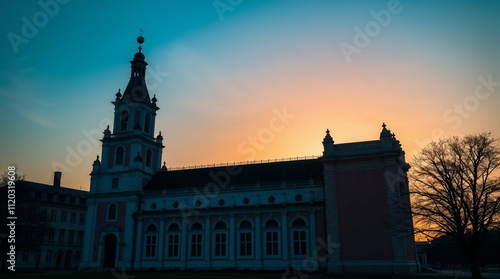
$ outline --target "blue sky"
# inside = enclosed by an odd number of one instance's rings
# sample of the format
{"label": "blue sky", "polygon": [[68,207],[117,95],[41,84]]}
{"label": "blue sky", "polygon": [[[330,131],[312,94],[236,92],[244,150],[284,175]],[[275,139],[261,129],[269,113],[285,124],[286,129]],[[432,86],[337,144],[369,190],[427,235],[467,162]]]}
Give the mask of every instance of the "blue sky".
{"label": "blue sky", "polygon": [[[378,137],[383,121],[395,132],[409,156],[431,139],[487,130],[500,137],[500,85],[500,1],[230,1],[226,0],[168,1],[2,1],[1,18],[0,119],[3,129],[0,145],[0,165],[5,169],[12,163],[32,181],[51,183],[53,170],[63,170],[63,185],[88,190],[91,163],[100,152],[98,135],[113,116],[112,100],[118,89],[124,89],[128,81],[130,61],[137,50],[136,38],[142,27],[145,40],[143,48],[148,64],[148,84],[151,94],[156,94],[159,108],[156,127],[165,137],[164,161],[170,166],[194,165],[321,154],[324,131],[329,127],[336,142],[371,140]],[[284,113],[291,116],[282,123],[284,127],[263,138],[271,121]],[[357,30],[361,30],[368,40],[356,45]],[[357,51],[347,56],[341,45],[354,47]],[[258,144],[252,144],[252,138],[260,137]]]}

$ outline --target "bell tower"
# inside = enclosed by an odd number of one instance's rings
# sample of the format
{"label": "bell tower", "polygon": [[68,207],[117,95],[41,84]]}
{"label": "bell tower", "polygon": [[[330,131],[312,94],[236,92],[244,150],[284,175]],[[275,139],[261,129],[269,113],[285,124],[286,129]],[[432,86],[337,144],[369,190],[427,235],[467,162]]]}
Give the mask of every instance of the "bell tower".
{"label": "bell tower", "polygon": [[161,168],[161,161],[163,145],[163,138],[160,133],[154,137],[156,112],[159,110],[156,97],[150,98],[145,79],[147,64],[142,49],[143,37],[139,36],[137,40],[139,47],[132,60],[130,79],[123,93],[119,89],[112,103],[114,107],[114,119],[112,129],[108,126],[104,131],[102,140],[102,154],[94,161],[91,174],[90,192],[87,196],[87,206],[85,236],[81,265],[81,269],[106,267],[111,268],[120,267],[129,269],[133,267],[134,235],[134,221],[127,217],[140,210],[143,185]]}
{"label": "bell tower", "polygon": [[94,193],[103,193],[129,191],[141,191],[144,183],[148,181],[161,167],[161,161],[163,145],[161,131],[155,138],[154,134],[156,113],[158,109],[156,96],[150,97],[146,83],[146,68],[148,64],[145,60],[145,56],[142,52],[143,36],[138,36],[137,41],[140,45],[131,62],[131,68],[130,79],[123,93],[119,90],[115,95],[115,99],[112,103],[114,107],[114,118],[112,130],[108,127],[104,132],[102,143],[102,152],[101,159],[97,158],[94,162],[91,177],[91,184],[90,191]]}

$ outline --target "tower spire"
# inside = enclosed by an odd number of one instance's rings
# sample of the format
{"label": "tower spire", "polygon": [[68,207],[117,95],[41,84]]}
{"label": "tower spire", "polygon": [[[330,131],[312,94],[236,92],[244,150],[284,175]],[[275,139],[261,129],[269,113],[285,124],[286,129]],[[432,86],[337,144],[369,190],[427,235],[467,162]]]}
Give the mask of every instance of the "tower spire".
{"label": "tower spire", "polygon": [[[146,68],[148,64],[145,60],[145,56],[142,52],[142,45],[145,40],[142,35],[138,36],[136,40],[139,45],[138,48],[138,52],[134,56],[132,61],[130,61],[131,65],[131,71],[129,83],[123,92],[120,101],[124,102],[128,102],[143,103],[156,107],[156,105],[151,103],[151,101],[147,87],[146,82]],[[141,29],[141,35],[142,33],[142,27]]]}

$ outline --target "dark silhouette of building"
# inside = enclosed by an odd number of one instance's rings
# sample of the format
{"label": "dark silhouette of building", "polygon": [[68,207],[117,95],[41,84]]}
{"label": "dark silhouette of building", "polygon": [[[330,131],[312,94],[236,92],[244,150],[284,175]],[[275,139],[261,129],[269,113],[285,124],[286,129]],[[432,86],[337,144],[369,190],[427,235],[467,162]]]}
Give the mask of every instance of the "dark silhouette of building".
{"label": "dark silhouette of building", "polygon": [[[15,182],[15,208],[13,214],[16,218],[15,234],[16,270],[34,270],[74,269],[78,268],[82,256],[84,231],[85,227],[86,199],[87,191],[78,190],[61,186],[61,172],[54,172],[54,185],[50,185],[28,181],[19,180]],[[7,185],[0,188],[2,211],[7,213]],[[2,239],[2,244],[6,243],[6,239]],[[5,231],[7,235],[11,232]],[[2,257],[6,254],[2,252]]]}
{"label": "dark silhouette of building", "polygon": [[131,62],[131,76],[125,91],[116,93],[113,127],[105,129],[102,141],[102,154],[93,164],[88,202],[84,251],[81,269],[112,268],[141,270],[194,269],[240,269],[263,270],[300,269],[308,271],[406,273],[417,270],[406,173],[408,169],[400,143],[384,124],[379,139],[370,141],[336,144],[328,130],[323,140],[323,155],[316,158],[180,169],[167,169],[166,165],[161,166],[163,140],[161,133],[154,137],[155,118],[158,109],[156,96],[150,97],[145,80],[147,64],[141,46],[143,38],[139,37],[139,50]]}

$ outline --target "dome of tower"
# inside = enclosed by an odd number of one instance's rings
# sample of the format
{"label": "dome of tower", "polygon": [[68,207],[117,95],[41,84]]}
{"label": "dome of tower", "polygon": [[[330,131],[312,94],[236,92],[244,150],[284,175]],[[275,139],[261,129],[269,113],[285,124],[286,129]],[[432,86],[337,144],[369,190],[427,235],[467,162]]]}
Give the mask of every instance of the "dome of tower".
{"label": "dome of tower", "polygon": [[145,55],[141,52],[137,52],[134,56],[135,61],[136,60],[138,59],[143,60],[145,59]]}

